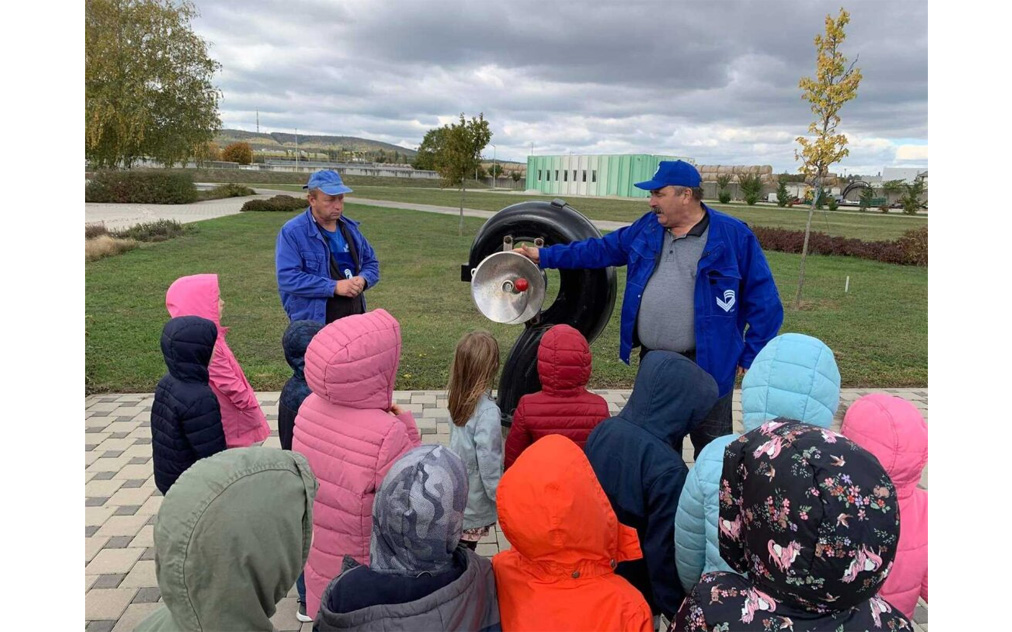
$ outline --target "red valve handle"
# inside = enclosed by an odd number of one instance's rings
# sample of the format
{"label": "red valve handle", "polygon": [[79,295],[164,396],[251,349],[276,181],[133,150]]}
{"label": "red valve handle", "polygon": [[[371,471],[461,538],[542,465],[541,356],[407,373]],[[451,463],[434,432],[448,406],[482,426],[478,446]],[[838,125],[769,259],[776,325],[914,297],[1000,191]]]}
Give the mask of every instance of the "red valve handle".
{"label": "red valve handle", "polygon": [[514,286],[517,291],[522,292],[526,291],[529,287],[529,283],[527,279],[524,278],[520,278],[515,281]]}

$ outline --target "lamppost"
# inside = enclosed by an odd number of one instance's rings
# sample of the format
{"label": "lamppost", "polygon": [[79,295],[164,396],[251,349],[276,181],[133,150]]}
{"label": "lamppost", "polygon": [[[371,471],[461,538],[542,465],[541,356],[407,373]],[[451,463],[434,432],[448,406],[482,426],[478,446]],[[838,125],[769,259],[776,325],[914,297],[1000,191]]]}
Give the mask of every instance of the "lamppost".
{"label": "lamppost", "polygon": [[493,151],[494,151],[493,155],[492,184],[492,188],[494,189],[496,185],[497,180],[496,165],[496,146],[492,143]]}

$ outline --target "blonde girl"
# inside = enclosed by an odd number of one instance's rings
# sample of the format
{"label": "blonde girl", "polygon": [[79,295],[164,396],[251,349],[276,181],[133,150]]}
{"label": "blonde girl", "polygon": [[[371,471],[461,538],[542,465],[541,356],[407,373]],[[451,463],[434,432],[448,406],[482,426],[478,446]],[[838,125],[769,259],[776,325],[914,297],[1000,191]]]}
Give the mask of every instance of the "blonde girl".
{"label": "blonde girl", "polygon": [[488,534],[497,521],[496,493],[503,466],[503,443],[501,429],[500,411],[490,394],[499,368],[499,347],[494,337],[488,331],[475,331],[464,335],[458,342],[451,367],[448,388],[448,406],[451,419],[450,449],[459,456],[467,468],[469,487],[467,504],[464,513],[462,543],[475,551],[479,540]]}

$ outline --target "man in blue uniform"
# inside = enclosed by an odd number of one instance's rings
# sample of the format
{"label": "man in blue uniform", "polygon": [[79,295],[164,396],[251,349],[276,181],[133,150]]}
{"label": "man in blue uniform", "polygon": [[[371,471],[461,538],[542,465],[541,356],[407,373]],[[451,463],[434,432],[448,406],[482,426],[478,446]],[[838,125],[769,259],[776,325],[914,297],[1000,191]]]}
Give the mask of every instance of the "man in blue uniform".
{"label": "man in blue uniform", "polygon": [[718,385],[719,399],[708,417],[690,435],[696,455],[712,439],[732,432],[731,399],[736,374],[745,372],[764,345],[777,334],[783,320],[783,309],[773,277],[757,239],[744,222],[703,205],[700,173],[685,161],[662,161],[652,179],[634,185],[650,192],[650,211],[634,223],[599,238],[541,248],[523,245],[515,249],[543,268],[577,269],[627,265],[627,280],[621,313],[620,358],[628,364],[633,346],[641,346],[640,357],[657,348],[686,355],[711,375]]}
{"label": "man in blue uniform", "polygon": [[279,233],[276,245],[276,267],[278,287],[283,306],[291,321],[308,320],[326,324],[344,316],[365,313],[364,291],[379,282],[379,265],[372,247],[359,230],[357,222],[343,215],[344,195],[353,191],[343,183],[339,174],[331,169],[313,172],[304,188],[308,190],[309,209],[284,224]]}

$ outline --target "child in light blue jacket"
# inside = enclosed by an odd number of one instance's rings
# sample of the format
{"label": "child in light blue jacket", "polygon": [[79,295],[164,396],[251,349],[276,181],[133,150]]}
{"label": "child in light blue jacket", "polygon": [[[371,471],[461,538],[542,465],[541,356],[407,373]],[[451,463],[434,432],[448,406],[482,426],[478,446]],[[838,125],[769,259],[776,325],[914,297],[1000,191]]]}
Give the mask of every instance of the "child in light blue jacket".
{"label": "child in light blue jacket", "polygon": [[488,332],[479,330],[464,335],[458,343],[450,370],[448,389],[448,406],[451,420],[449,448],[464,462],[468,476],[468,498],[463,517],[462,544],[475,551],[480,539],[488,535],[497,521],[496,500],[498,484],[503,472],[503,444],[500,411],[490,394],[499,368],[499,349],[496,339]]}
{"label": "child in light blue jacket", "polygon": [[[817,338],[797,333],[787,333],[774,338],[758,353],[742,384],[743,425],[746,433],[773,419],[784,417],[828,429],[838,408],[841,378],[832,350]],[[741,435],[734,433],[714,440],[701,451],[684,484],[675,518],[676,564],[680,581],[687,594],[704,573],[714,571],[734,572],[720,556],[718,542],[719,488],[725,447]]]}

